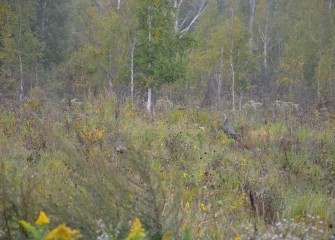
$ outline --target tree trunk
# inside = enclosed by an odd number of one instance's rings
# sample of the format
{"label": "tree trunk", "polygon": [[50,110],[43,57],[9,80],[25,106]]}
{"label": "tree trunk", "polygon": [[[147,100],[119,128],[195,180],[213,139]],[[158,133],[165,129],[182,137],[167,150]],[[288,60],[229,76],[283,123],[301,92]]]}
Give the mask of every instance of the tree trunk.
{"label": "tree trunk", "polygon": [[102,0],[95,0],[98,5],[100,15],[102,18],[103,14],[104,8]]}
{"label": "tree trunk", "polygon": [[180,5],[178,4],[178,0],[174,0],[175,17],[174,26],[175,32],[178,32],[179,18],[179,7]]}
{"label": "tree trunk", "polygon": [[23,83],[23,67],[21,53],[19,50],[19,60],[20,76],[20,92],[19,99],[21,103],[23,99],[24,90]]}
{"label": "tree trunk", "polygon": [[117,10],[119,10],[121,6],[121,0],[117,0]]}
{"label": "tree trunk", "polygon": [[38,64],[36,60],[35,65],[35,83],[37,87],[41,86],[39,85],[38,70]]}
{"label": "tree trunk", "polygon": [[113,63],[112,54],[112,50],[110,47],[109,52],[109,69],[105,71],[107,72],[106,73],[108,78],[108,88],[109,92],[112,92],[113,90],[113,73],[110,69],[112,69],[112,61]]}
{"label": "tree trunk", "polygon": [[250,13],[249,20],[249,29],[250,33],[253,33],[254,17],[255,10],[256,4],[256,0],[249,0]]}
{"label": "tree trunk", "polygon": [[243,96],[243,95],[244,94],[240,93],[239,98],[239,110],[243,109],[242,108]]}
{"label": "tree trunk", "polygon": [[264,71],[266,71],[267,67],[267,43],[269,42],[264,42],[263,45],[264,43],[263,48],[263,63]]}
{"label": "tree trunk", "polygon": [[147,102],[147,106],[146,106],[148,114],[152,113],[151,112],[151,101],[152,93],[151,88],[148,89]]}
{"label": "tree trunk", "polygon": [[21,7],[19,2],[18,6],[19,14],[19,28],[18,45],[19,61],[20,79],[20,89],[19,100],[21,103],[23,99],[24,89],[23,70],[23,66],[21,52],[21,36],[22,32],[21,13]]}
{"label": "tree trunk", "polygon": [[224,9],[224,1],[222,0],[216,0],[216,2],[217,8],[220,13],[222,13]]}
{"label": "tree trunk", "polygon": [[[329,77],[328,77],[330,89],[330,96],[333,102],[335,100],[334,98],[333,83],[333,78]],[[328,66],[328,70],[329,68],[328,72],[332,72],[332,65],[331,62]]]}
{"label": "tree trunk", "polygon": [[266,18],[265,27],[264,32],[259,26],[259,30],[261,38],[263,45],[263,64],[264,70],[266,73],[267,67],[267,49],[269,48],[268,45],[271,39],[268,35],[268,19],[269,13],[268,11]]}
{"label": "tree trunk", "polygon": [[[232,110],[234,113],[235,109],[235,75],[233,59],[233,54],[234,44],[233,33],[231,32],[231,38],[230,61],[230,66],[232,82]],[[232,29],[234,28],[234,11],[233,6],[231,6],[230,11],[230,21],[231,19],[230,27],[230,31],[233,31]]]}
{"label": "tree trunk", "polygon": [[233,62],[233,58],[231,55],[230,60],[231,75],[232,77],[232,110],[235,111],[235,75]]}
{"label": "tree trunk", "polygon": [[197,20],[204,12],[207,8],[209,4],[207,3],[210,1],[203,1],[201,6],[199,8],[197,13],[193,18],[189,25],[182,30],[181,29],[181,33],[185,33],[185,32],[189,31],[189,30]]}
{"label": "tree trunk", "polygon": [[136,34],[134,37],[132,46],[131,51],[131,100],[133,103],[134,99],[134,55],[136,40]]}
{"label": "tree trunk", "polygon": [[321,96],[320,81],[321,69],[320,71],[321,66],[320,66],[321,64],[319,60],[318,69],[318,75],[316,80],[317,82],[317,97],[320,101]]}
{"label": "tree trunk", "polygon": [[220,74],[216,74],[217,88],[217,102],[221,102],[221,98],[222,84],[222,80]]}
{"label": "tree trunk", "polygon": [[[151,99],[152,91],[150,86],[148,89],[147,104],[147,106],[146,106],[148,114],[152,113],[151,112]],[[151,44],[151,27],[152,27],[150,11],[150,6],[149,6],[148,23],[148,39],[150,46]],[[149,61],[148,67],[149,69],[151,68],[151,64]]]}

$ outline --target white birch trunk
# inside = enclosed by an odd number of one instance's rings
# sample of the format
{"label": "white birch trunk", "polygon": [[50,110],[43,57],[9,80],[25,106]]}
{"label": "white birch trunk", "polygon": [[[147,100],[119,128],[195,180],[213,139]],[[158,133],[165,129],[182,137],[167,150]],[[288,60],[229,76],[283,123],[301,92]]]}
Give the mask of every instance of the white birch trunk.
{"label": "white birch trunk", "polygon": [[219,103],[221,101],[221,97],[222,83],[221,75],[219,74],[218,73],[216,77],[217,83],[217,95],[218,99],[217,99]]}
{"label": "white birch trunk", "polygon": [[150,5],[149,7],[148,22],[148,32],[149,30],[148,35],[148,40],[150,44],[151,41],[151,20],[150,9]]}
{"label": "white birch trunk", "polygon": [[102,0],[95,0],[98,5],[101,18],[103,15],[103,9],[104,11],[103,6],[104,8]]}
{"label": "white birch trunk", "polygon": [[[331,95],[330,95],[333,100],[335,100],[334,96],[333,85],[333,80],[330,76],[328,79],[329,80],[330,92]],[[328,66],[328,70],[329,68],[328,72],[331,72],[332,70],[332,66],[331,62]]]}
{"label": "white birch trunk", "polygon": [[242,108],[243,96],[243,95],[244,94],[240,93],[239,98],[239,110],[243,109]]}
{"label": "white birch trunk", "polygon": [[[332,0],[329,0],[329,7],[328,5],[329,9],[329,12],[330,16],[333,16],[331,15],[332,9]],[[330,17],[330,22],[332,27],[333,25],[333,19],[334,18]]]}
{"label": "white birch trunk", "polygon": [[133,44],[131,50],[131,100],[133,103],[134,99],[134,55],[136,40],[136,34],[134,37]]}
{"label": "white birch trunk", "polygon": [[24,88],[23,85],[24,80],[23,82],[23,67],[21,55],[21,53],[19,50],[19,60],[20,76],[20,92],[19,99],[21,103],[23,99]]}
{"label": "white birch trunk", "polygon": [[263,45],[263,65],[265,72],[267,68],[267,49],[269,49],[268,45],[271,39],[268,35],[268,21],[269,11],[267,14],[265,26],[264,32],[259,26],[259,30],[261,38]]}
{"label": "white birch trunk", "polygon": [[320,71],[321,65],[319,60],[318,69],[318,74],[316,82],[317,80],[317,96],[319,100],[321,96],[320,84],[320,80],[321,70]]}
{"label": "white birch trunk", "polygon": [[185,33],[185,32],[189,31],[189,30],[197,20],[204,12],[207,9],[209,1],[203,1],[201,6],[200,6],[198,11],[197,13],[191,21],[189,25],[182,30],[181,29],[181,33]]}
{"label": "white birch trunk", "polygon": [[232,110],[234,113],[235,109],[235,75],[233,62],[233,58],[231,55],[230,60],[231,75],[232,77]]}
{"label": "white birch trunk", "polygon": [[149,87],[148,91],[147,100],[147,104],[146,108],[149,115],[151,112],[151,100],[152,94],[151,87]]}
{"label": "white birch trunk", "polygon": [[[108,73],[109,70],[106,73],[109,80],[108,83],[108,87],[109,87],[108,89],[110,93],[113,91],[113,79],[112,75]],[[109,68],[110,70],[112,67],[112,51],[113,50],[109,49]]]}
{"label": "white birch trunk", "polygon": [[39,87],[39,83],[38,70],[38,65],[36,60],[35,67],[35,82],[37,87]]}
{"label": "white birch trunk", "polygon": [[119,10],[121,6],[121,0],[117,0],[117,10]]}
{"label": "white birch trunk", "polygon": [[[148,88],[147,104],[146,108],[149,115],[151,112],[151,96],[152,94],[151,87]],[[149,7],[148,24],[148,28],[149,30],[148,35],[148,39],[150,45],[151,42],[151,20],[150,9],[150,5]],[[148,66],[149,70],[151,68],[151,64],[149,62]]]}
{"label": "white birch trunk", "polygon": [[265,42],[263,46],[263,65],[265,71],[267,68],[267,43],[269,42]]}
{"label": "white birch trunk", "polygon": [[24,86],[23,73],[23,68],[21,52],[21,34],[22,30],[21,15],[21,8],[20,4],[18,5],[19,11],[19,28],[18,45],[19,61],[20,79],[20,89],[19,100],[21,103],[23,99],[24,89],[23,84]]}
{"label": "white birch trunk", "polygon": [[175,32],[178,32],[179,18],[179,13],[178,0],[174,0],[175,17],[175,21],[174,26]]}
{"label": "white birch trunk", "polygon": [[255,10],[256,4],[256,0],[249,0],[250,13],[249,22],[249,30],[252,34],[253,33],[254,17]]}
{"label": "white birch trunk", "polygon": [[[233,60],[233,52],[234,44],[233,33],[231,33],[231,38],[230,61],[230,66],[232,82],[232,110],[234,113],[235,109],[235,74]],[[230,9],[230,14],[231,26],[230,30],[231,32],[234,27],[234,10],[232,6]]]}

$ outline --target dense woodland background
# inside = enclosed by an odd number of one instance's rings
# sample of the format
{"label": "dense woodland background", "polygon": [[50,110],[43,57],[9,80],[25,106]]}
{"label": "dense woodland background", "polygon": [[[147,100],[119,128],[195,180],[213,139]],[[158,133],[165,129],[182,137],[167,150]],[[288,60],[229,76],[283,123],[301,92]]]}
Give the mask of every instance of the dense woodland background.
{"label": "dense woodland background", "polygon": [[[335,27],[335,2],[331,0],[9,0],[0,0],[0,239],[43,239],[49,234],[70,232],[62,223],[81,232],[83,239],[109,240],[114,239],[207,239],[335,239]],[[234,138],[224,130],[235,128]],[[229,119],[223,122],[223,111]]]}
{"label": "dense woodland background", "polygon": [[[31,97],[34,89],[40,89],[47,97],[70,98],[78,97],[91,93],[96,94],[107,89],[114,91],[121,97],[143,97],[143,93],[152,87],[154,99],[167,95],[170,99],[179,103],[193,103],[206,106],[217,106],[219,102],[229,102],[230,108],[238,108],[249,100],[265,102],[276,100],[292,101],[301,104],[305,107],[334,107],[334,4],[331,0],[279,1],[253,0],[246,1],[234,0],[192,0],[150,1],[78,0],[68,1],[60,0],[50,1],[46,0],[6,1],[2,0],[0,10],[0,69],[1,99],[22,100]],[[165,89],[163,93],[156,92]]]}

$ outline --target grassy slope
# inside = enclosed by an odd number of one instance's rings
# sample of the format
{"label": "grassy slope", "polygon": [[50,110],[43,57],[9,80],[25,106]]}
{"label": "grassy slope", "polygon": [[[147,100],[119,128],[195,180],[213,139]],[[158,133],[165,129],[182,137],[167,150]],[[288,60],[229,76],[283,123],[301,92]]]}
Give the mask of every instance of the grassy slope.
{"label": "grassy slope", "polygon": [[[131,223],[136,217],[140,218],[150,237],[154,237],[167,232],[177,238],[216,239],[253,236],[256,228],[258,237],[266,239],[275,234],[288,234],[300,237],[308,235],[317,238],[327,238],[328,234],[335,234],[330,226],[335,220],[334,186],[335,178],[334,117],[323,118],[318,112],[308,118],[292,112],[279,109],[263,111],[237,113],[230,122],[243,137],[243,147],[225,136],[222,130],[221,114],[215,111],[203,110],[166,110],[149,117],[129,104],[119,107],[112,96],[90,100],[81,105],[75,104],[69,108],[62,104],[57,105],[35,99],[18,108],[2,108],[0,115],[0,181],[2,188],[0,195],[0,236],[19,238],[23,235],[17,223],[21,218],[33,222],[41,209],[51,216],[53,226],[65,221],[72,228],[80,229],[86,239],[93,239],[105,232],[113,239],[126,237]],[[124,154],[118,154],[115,149],[120,138],[129,151]]]}

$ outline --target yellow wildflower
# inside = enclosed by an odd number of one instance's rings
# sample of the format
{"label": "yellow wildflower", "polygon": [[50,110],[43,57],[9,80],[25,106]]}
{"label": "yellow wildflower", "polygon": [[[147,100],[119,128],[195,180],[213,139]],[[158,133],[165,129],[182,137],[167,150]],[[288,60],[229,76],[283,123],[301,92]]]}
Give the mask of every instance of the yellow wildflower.
{"label": "yellow wildflower", "polygon": [[186,209],[189,209],[190,207],[190,203],[188,202],[187,201],[185,205]]}
{"label": "yellow wildflower", "polygon": [[200,208],[204,213],[207,209],[205,205],[206,204],[201,203],[200,206]]}
{"label": "yellow wildflower", "polygon": [[188,176],[188,174],[184,172],[183,175],[184,178],[187,178]]}
{"label": "yellow wildflower", "polygon": [[223,145],[227,144],[227,140],[225,139],[224,139],[221,141],[222,145]]}
{"label": "yellow wildflower", "polygon": [[247,166],[247,162],[244,158],[241,163],[241,166]]}
{"label": "yellow wildflower", "polygon": [[99,130],[98,132],[97,130],[97,134],[96,132],[98,139],[102,139],[104,136],[105,131],[103,130]]}
{"label": "yellow wildflower", "polygon": [[242,238],[238,236],[239,237],[235,237],[234,240],[242,240]]}
{"label": "yellow wildflower", "polygon": [[200,170],[199,172],[200,176],[204,176],[205,172],[204,170]]}
{"label": "yellow wildflower", "polygon": [[38,218],[36,222],[35,223],[36,225],[43,226],[48,225],[50,222],[50,220],[43,211],[40,211],[39,217]]}
{"label": "yellow wildflower", "polygon": [[137,238],[141,238],[146,236],[145,231],[145,230],[142,226],[140,219],[136,218],[135,222],[134,222],[130,232],[126,239],[127,240],[135,239]]}
{"label": "yellow wildflower", "polygon": [[246,199],[246,195],[244,194],[240,194],[239,198],[242,200],[245,200]]}
{"label": "yellow wildflower", "polygon": [[170,230],[169,230],[165,232],[162,238],[162,240],[173,240],[174,239],[173,236],[173,232]]}
{"label": "yellow wildflower", "polygon": [[66,224],[62,224],[60,225],[49,233],[45,238],[45,240],[60,240],[58,239],[67,240],[74,240],[80,238],[81,238],[81,236],[78,230],[72,230],[65,225]]}

